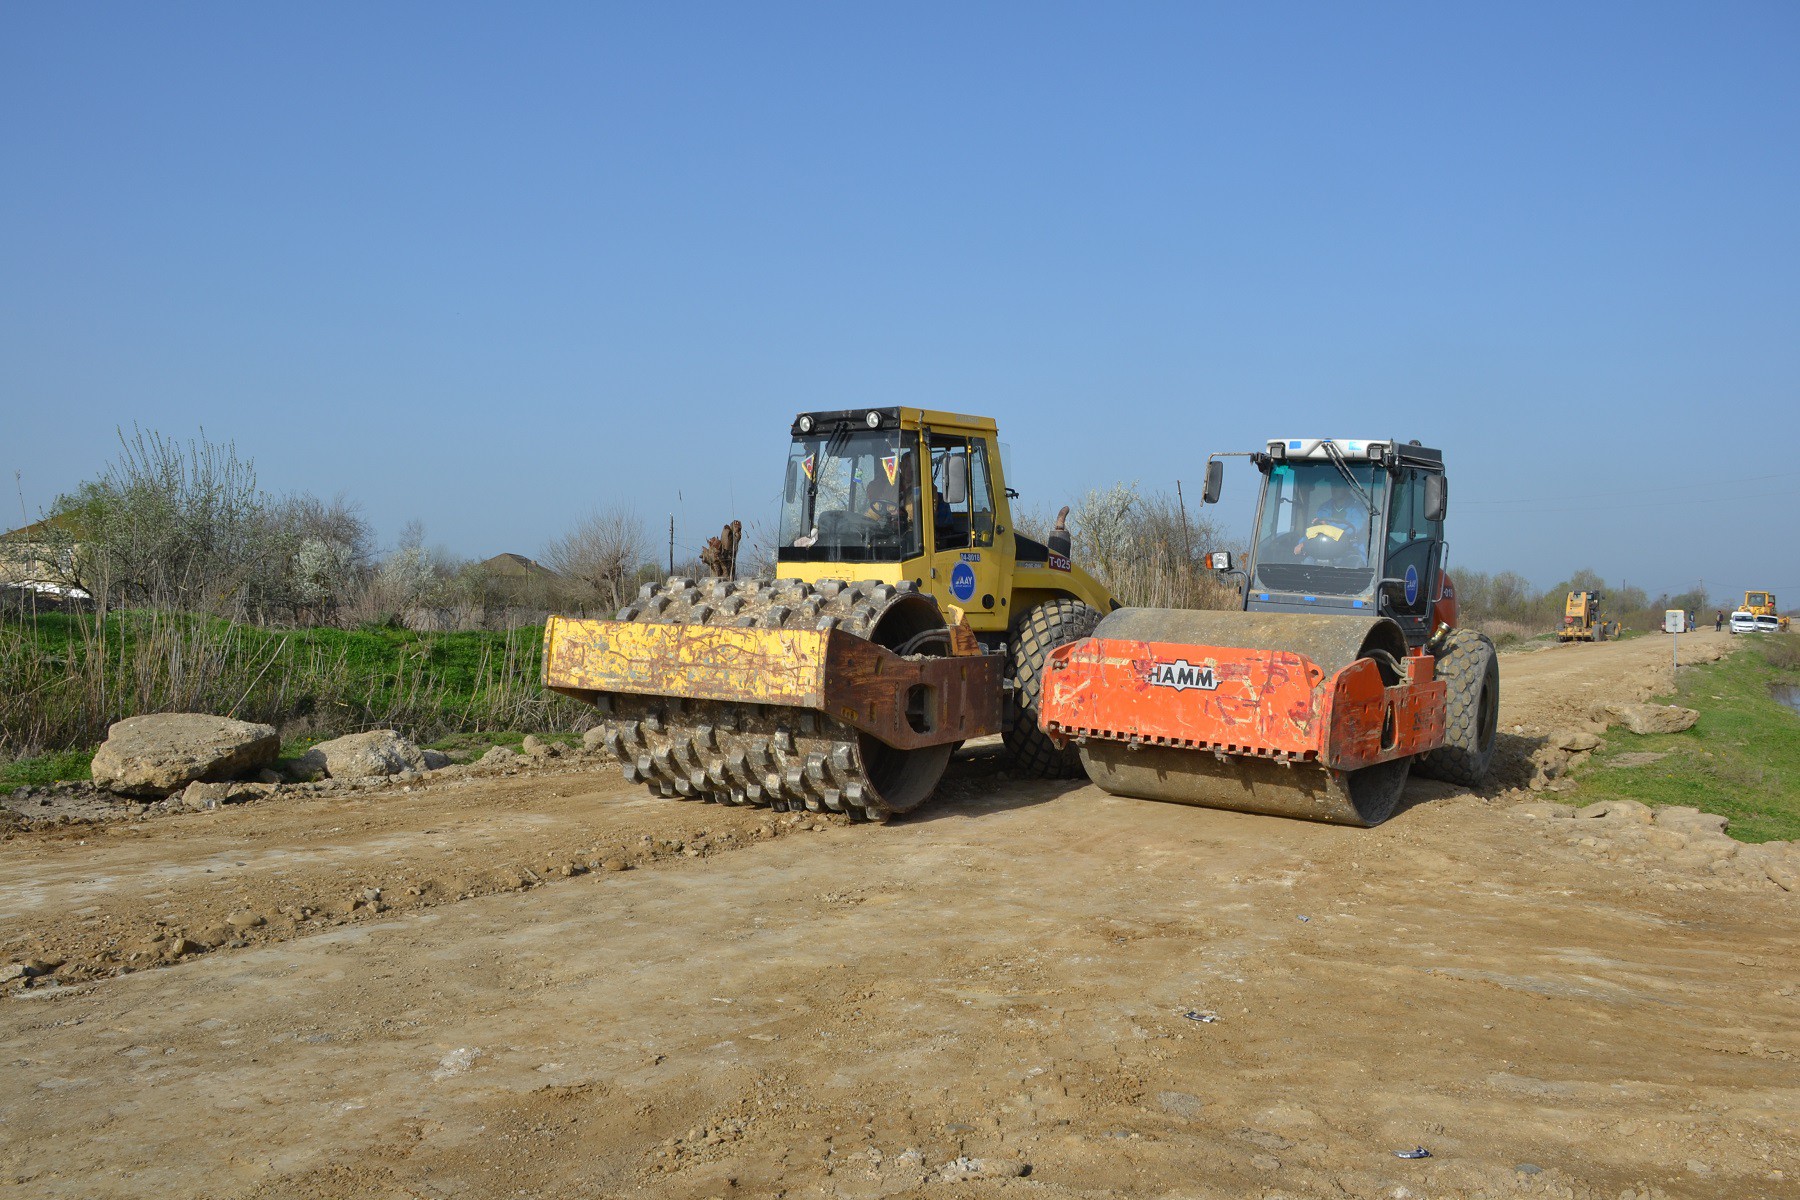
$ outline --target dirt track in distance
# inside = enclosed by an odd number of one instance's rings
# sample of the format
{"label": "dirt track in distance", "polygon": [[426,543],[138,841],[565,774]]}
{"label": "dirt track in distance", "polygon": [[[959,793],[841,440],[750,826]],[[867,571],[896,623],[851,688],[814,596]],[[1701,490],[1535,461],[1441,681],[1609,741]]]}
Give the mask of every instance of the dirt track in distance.
{"label": "dirt track in distance", "polygon": [[[654,800],[599,767],[239,808],[126,824],[19,833],[0,845],[0,957],[61,956],[69,984],[0,998],[0,1178],[21,1195],[101,1197],[888,1196],[1776,1197],[1800,1194],[1799,898],[1764,880],[1696,872],[1678,856],[1611,861],[1514,809],[1518,794],[1479,796],[1419,781],[1397,819],[1367,832],[1114,798],[1086,785],[1012,781],[989,748],[969,747],[925,812],[882,828]],[[1667,685],[1666,638],[1503,656],[1511,774],[1533,739],[1605,702],[1636,700]],[[222,945],[156,969],[172,937]],[[1722,652],[1722,635],[1683,637],[1684,657]]]}

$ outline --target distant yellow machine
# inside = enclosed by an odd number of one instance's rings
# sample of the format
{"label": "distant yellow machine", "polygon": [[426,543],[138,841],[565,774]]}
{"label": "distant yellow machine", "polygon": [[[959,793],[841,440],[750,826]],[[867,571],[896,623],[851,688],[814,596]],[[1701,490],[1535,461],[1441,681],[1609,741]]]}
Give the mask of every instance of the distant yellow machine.
{"label": "distant yellow machine", "polygon": [[1768,591],[1746,591],[1741,611],[1747,611],[1756,616],[1773,616],[1777,618],[1780,632],[1787,632],[1790,624],[1788,617],[1779,613],[1775,594]]}
{"label": "distant yellow machine", "polygon": [[1601,608],[1603,593],[1596,591],[1572,591],[1567,594],[1564,619],[1557,635],[1560,642],[1587,641],[1604,641],[1618,634],[1618,622],[1607,622]]}

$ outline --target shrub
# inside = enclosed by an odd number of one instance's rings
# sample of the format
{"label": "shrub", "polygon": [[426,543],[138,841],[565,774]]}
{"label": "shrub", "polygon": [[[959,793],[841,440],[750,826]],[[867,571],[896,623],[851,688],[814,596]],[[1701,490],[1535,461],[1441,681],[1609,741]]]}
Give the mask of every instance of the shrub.
{"label": "shrub", "polygon": [[[1072,558],[1114,592],[1122,604],[1130,606],[1212,609],[1232,609],[1238,605],[1237,585],[1207,568],[1204,556],[1210,550],[1231,548],[1214,522],[1186,510],[1175,495],[1161,492],[1142,494],[1136,483],[1121,483],[1089,491],[1072,506],[1068,526],[1072,539]],[[1040,510],[1030,510],[1015,516],[1020,531],[1040,542],[1048,538],[1053,522]]]}
{"label": "shrub", "polygon": [[617,610],[637,587],[638,575],[649,556],[649,540],[641,520],[629,507],[617,505],[594,511],[579,519],[569,531],[545,547],[544,563],[571,584],[571,598],[579,605],[590,605],[605,610]]}
{"label": "shrub", "polygon": [[59,583],[88,590],[100,608],[152,605],[268,620],[335,611],[367,555],[368,527],[341,496],[328,504],[306,495],[276,500],[258,489],[253,462],[239,457],[233,444],[197,440],[183,444],[152,431],[135,430],[129,438],[120,430],[120,455],[99,477],[58,498],[47,518],[31,531],[31,556]]}
{"label": "shrub", "polygon": [[16,757],[93,746],[114,721],[146,712],[200,711],[275,724],[289,738],[392,726],[422,741],[461,731],[492,729],[580,729],[590,722],[592,709],[544,690],[540,680],[542,628],[421,635],[401,627],[283,630],[164,609],[139,609],[87,616],[47,614],[0,622],[0,757]]}

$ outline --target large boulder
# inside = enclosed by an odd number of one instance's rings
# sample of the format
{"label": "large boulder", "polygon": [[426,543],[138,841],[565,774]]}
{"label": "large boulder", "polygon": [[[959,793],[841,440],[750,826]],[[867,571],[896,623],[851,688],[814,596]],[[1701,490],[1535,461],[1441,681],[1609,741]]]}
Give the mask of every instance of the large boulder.
{"label": "large boulder", "polygon": [[326,776],[336,779],[354,779],[394,775],[407,771],[423,771],[428,768],[425,753],[416,745],[393,730],[377,730],[346,736],[320,743],[309,750],[295,761],[295,775],[315,778]]}
{"label": "large boulder", "polygon": [[224,781],[255,772],[273,763],[279,754],[279,737],[275,727],[203,714],[151,714],[126,719],[111,726],[107,737],[92,761],[92,779],[102,787],[125,794],[164,797],[181,790],[194,781]]}
{"label": "large boulder", "polygon": [[1692,727],[1699,716],[1698,711],[1675,705],[1626,704],[1609,706],[1607,712],[1612,721],[1625,725],[1631,732],[1642,735],[1679,732]]}

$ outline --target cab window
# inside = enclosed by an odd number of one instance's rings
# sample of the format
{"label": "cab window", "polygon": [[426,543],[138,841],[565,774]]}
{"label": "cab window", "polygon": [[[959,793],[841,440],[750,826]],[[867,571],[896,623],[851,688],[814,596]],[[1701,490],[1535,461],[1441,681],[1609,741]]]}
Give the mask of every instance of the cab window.
{"label": "cab window", "polygon": [[988,547],[994,545],[995,525],[991,478],[986,443],[974,439],[970,443],[970,529],[973,546]]}
{"label": "cab window", "polygon": [[1412,601],[1401,606],[1406,609],[1420,612],[1435,592],[1432,581],[1434,564],[1433,547],[1441,541],[1441,522],[1426,521],[1424,495],[1426,473],[1409,467],[1394,478],[1389,526],[1387,572],[1389,576],[1404,578],[1411,567],[1418,585]]}
{"label": "cab window", "polygon": [[932,498],[935,547],[938,551],[968,547],[970,543],[968,468],[968,442],[966,438],[932,433],[930,441]]}

